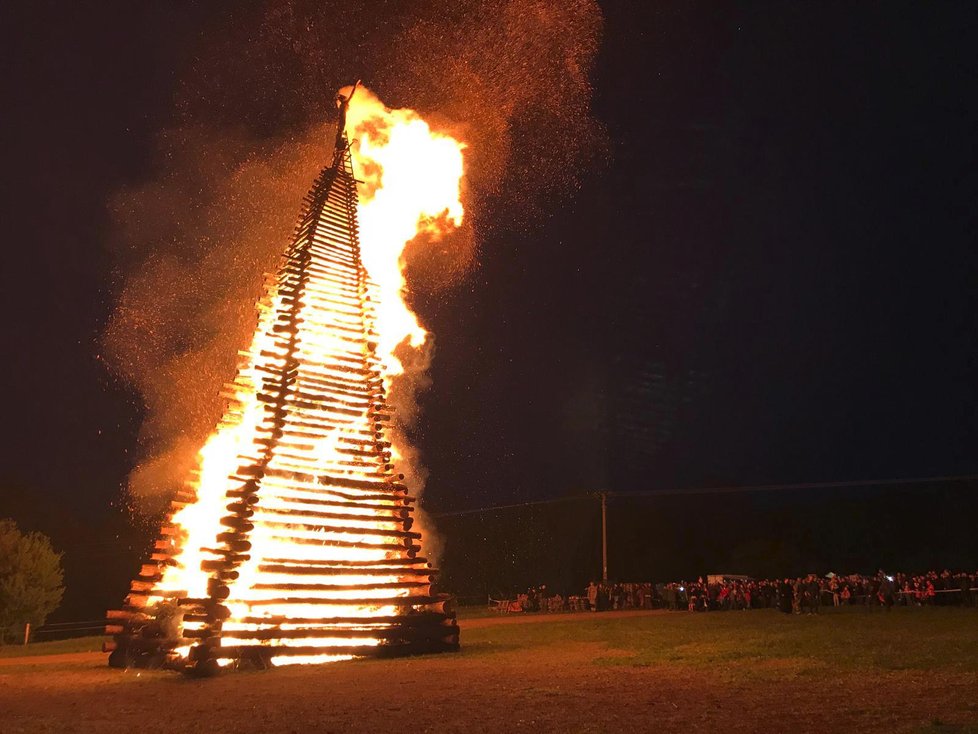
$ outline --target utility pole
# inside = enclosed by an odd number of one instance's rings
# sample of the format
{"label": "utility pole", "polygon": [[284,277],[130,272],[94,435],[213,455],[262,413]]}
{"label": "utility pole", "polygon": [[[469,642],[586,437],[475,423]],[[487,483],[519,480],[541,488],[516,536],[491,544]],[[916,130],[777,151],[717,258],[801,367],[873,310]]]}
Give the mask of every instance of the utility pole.
{"label": "utility pole", "polygon": [[607,544],[607,492],[603,491],[599,493],[601,502],[602,538],[602,582],[607,585],[608,579],[608,567]]}

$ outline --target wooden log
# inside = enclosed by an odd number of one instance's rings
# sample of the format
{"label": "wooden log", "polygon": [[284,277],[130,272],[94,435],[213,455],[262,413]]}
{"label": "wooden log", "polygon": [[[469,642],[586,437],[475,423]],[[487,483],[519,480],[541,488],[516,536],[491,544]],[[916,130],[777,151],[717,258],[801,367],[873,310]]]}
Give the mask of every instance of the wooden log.
{"label": "wooden log", "polygon": [[346,382],[335,381],[319,375],[303,374],[302,383],[318,388],[331,391],[336,394],[358,399],[368,404],[368,408],[372,409],[371,396],[379,393],[377,385],[364,385],[356,386]]}
{"label": "wooden log", "polygon": [[[371,473],[365,472],[366,479],[358,480],[340,477],[334,475],[316,474],[291,470],[269,468],[265,471],[269,476],[296,481],[312,486],[323,485],[325,489],[315,491],[327,491],[334,494],[339,494],[343,490],[350,490],[371,491],[375,493],[392,493],[407,490],[402,484],[399,489],[391,485],[389,475],[378,470]],[[363,494],[349,495],[354,498],[361,498]]]}
{"label": "wooden log", "polygon": [[293,389],[291,394],[295,397],[306,400],[320,401],[324,402],[356,411],[355,415],[359,417],[363,415],[370,405],[369,400],[365,398],[357,400],[341,397],[331,394],[331,391],[327,389],[317,390],[311,390],[308,385],[301,388]]}
{"label": "wooden log", "polygon": [[322,475],[318,477],[313,478],[321,484],[344,488],[360,489],[365,490],[382,490],[391,489],[395,491],[407,492],[406,486],[387,481],[383,478],[379,478],[375,480],[358,480],[341,477],[326,475]]}
{"label": "wooden log", "polygon": [[[359,293],[355,279],[348,280],[339,276],[334,276],[319,270],[314,277],[318,279],[329,283],[329,290],[322,292],[334,297],[339,296],[350,299],[351,303],[359,304]],[[305,284],[300,278],[304,271],[304,266],[293,263],[283,266],[282,271],[288,280],[280,283],[292,285],[298,295]],[[317,262],[336,262],[321,258],[317,258]],[[294,307],[295,303],[289,303],[288,307]]]}
{"label": "wooden log", "polygon": [[351,219],[346,213],[342,213],[328,209],[323,209],[316,218],[319,221],[326,221],[331,222],[345,231],[355,232],[359,229],[355,219]]}
{"label": "wooden log", "polygon": [[[286,529],[293,529],[325,532],[334,534],[386,538],[400,538],[408,541],[421,539],[421,534],[416,532],[393,529],[382,529],[348,526],[317,524],[293,521],[286,518],[282,520],[265,520],[263,524],[273,526],[278,535],[282,535],[281,530]],[[397,523],[401,521],[390,521]]]}
{"label": "wooden log", "polygon": [[106,613],[106,618],[113,621],[120,620],[126,620],[139,621],[149,619],[144,614],[126,610],[108,610]]}
{"label": "wooden log", "polygon": [[254,514],[253,506],[258,502],[257,496],[247,498],[255,500],[252,502],[246,501],[242,499],[233,503],[226,505],[226,510],[231,513],[243,518],[251,518]]}
{"label": "wooden log", "polygon": [[[289,416],[288,429],[290,434],[298,436],[310,435],[320,437],[324,430],[334,430],[335,426],[332,421],[321,420],[314,416],[301,416],[294,414]],[[373,431],[359,428],[354,425],[346,429],[349,435],[359,437],[365,441],[376,440]]]}
{"label": "wooden log", "polygon": [[305,545],[342,548],[354,548],[373,551],[396,551],[403,552],[410,557],[414,557],[418,551],[406,547],[401,543],[368,543],[340,540],[327,540],[311,539],[291,536],[273,535],[274,540],[288,542],[298,546]]}
{"label": "wooden log", "polygon": [[[255,583],[251,588],[263,590],[276,590],[284,592],[293,591],[305,592],[320,591],[328,592],[337,591],[363,591],[392,589],[413,589],[430,588],[431,582],[427,580],[422,581],[406,581],[351,584],[294,583]],[[386,603],[396,603],[398,598],[388,598]]]}
{"label": "wooden log", "polygon": [[278,615],[264,617],[258,616],[247,616],[239,620],[245,624],[272,625],[290,624],[301,625],[315,625],[319,624],[338,625],[368,625],[377,626],[396,625],[401,627],[426,626],[436,626],[450,623],[454,618],[447,615],[430,612],[415,612],[396,616],[370,617],[331,617],[327,618],[289,617]]}
{"label": "wooden log", "polygon": [[220,548],[213,548],[203,547],[202,551],[219,557],[235,565],[246,562],[251,559],[251,555],[247,553],[237,553],[228,549]]}
{"label": "wooden log", "polygon": [[[363,411],[351,409],[330,400],[326,396],[318,398],[309,397],[305,398],[298,398],[293,394],[288,394],[288,405],[301,408],[315,410],[321,410],[340,415],[352,417],[362,417]],[[283,401],[285,395],[272,395],[265,393],[258,393],[256,396],[259,401],[268,404],[275,404]]]}
{"label": "wooden log", "polygon": [[[382,453],[382,448],[344,448],[336,447],[336,452],[343,456],[361,457],[372,458],[375,460],[382,459],[386,461],[390,454],[385,452]],[[378,442],[372,446],[378,447],[389,446],[391,445]]]}
{"label": "wooden log", "polygon": [[348,199],[355,199],[355,187],[352,187],[352,179],[339,175],[334,177],[330,183],[328,199],[324,200],[323,208],[318,211],[316,217],[317,221],[327,219],[354,232],[358,227],[355,211],[350,211]]}
{"label": "wooden log", "polygon": [[236,580],[240,577],[240,573],[236,569],[240,564],[232,560],[218,559],[214,560],[202,560],[200,566],[202,571],[213,574],[217,580],[224,582]]}
{"label": "wooden log", "polygon": [[396,559],[362,560],[318,560],[302,559],[297,561],[286,558],[266,558],[265,563],[278,564],[300,563],[309,566],[342,567],[358,569],[364,568],[392,566],[397,567],[412,567],[417,564],[428,563],[426,558],[418,558],[413,560],[400,558]]}
{"label": "wooden log", "polygon": [[[283,630],[276,628],[253,630],[227,630],[222,632],[222,637],[226,640],[246,639],[267,640],[278,640],[316,638],[336,638],[340,639],[363,638],[382,640],[417,641],[434,639],[440,640],[459,636],[459,629],[457,625],[439,627],[402,627],[363,629],[347,629],[331,627],[322,628],[316,627]],[[196,630],[193,635],[188,634],[188,639],[193,639],[196,634]]]}
{"label": "wooden log", "polygon": [[296,605],[351,606],[374,607],[390,606],[403,607],[438,604],[444,601],[438,597],[427,595],[413,595],[388,599],[364,598],[343,599],[312,597],[282,597],[271,599],[258,599],[249,601],[249,605],[253,608],[266,606],[289,605]]}
{"label": "wooden log", "polygon": [[[369,478],[388,479],[383,469],[384,465],[379,463],[380,458],[372,459],[364,457],[337,455],[330,463],[330,472],[337,472],[349,471]],[[319,470],[320,468],[315,457],[318,452],[295,450],[289,445],[279,445],[274,452],[277,459],[288,462],[297,467],[301,466],[313,470]],[[317,487],[314,491],[326,491]]]}
{"label": "wooden log", "polygon": [[311,295],[338,313],[349,315],[348,309],[355,313],[359,313],[361,309],[360,298],[358,294],[350,293],[345,290],[332,290],[326,291],[314,286],[307,289],[307,296]]}
{"label": "wooden log", "polygon": [[355,366],[361,366],[370,365],[375,371],[380,372],[383,370],[383,364],[381,360],[374,355],[365,354],[361,352],[351,351],[345,353],[333,351],[331,354],[332,359],[349,363]]}
{"label": "wooden log", "polygon": [[259,564],[259,570],[263,572],[296,575],[328,576],[333,575],[348,576],[352,575],[359,576],[414,576],[431,578],[436,575],[436,571],[426,567],[412,568],[374,568],[366,567],[362,568],[319,566],[301,566],[277,564]]}
{"label": "wooden log", "polygon": [[358,271],[354,263],[337,264],[337,259],[331,254],[327,248],[317,244],[310,247],[314,257],[306,270],[316,284],[322,287],[322,283],[330,283],[327,287],[331,291],[335,283],[342,286],[344,290],[351,291],[359,295],[360,291],[358,279]]}
{"label": "wooden log", "polygon": [[374,431],[372,438],[367,436],[356,437],[352,436],[339,436],[337,443],[366,449],[373,445],[378,441],[383,440],[384,431]]}
{"label": "wooden log", "polygon": [[343,223],[326,215],[322,215],[317,217],[307,236],[307,242],[329,249],[339,258],[349,258],[351,262],[358,263],[356,255],[358,248],[358,230],[349,223]]}
{"label": "wooden log", "polygon": [[[399,506],[416,502],[416,497],[391,492],[380,494],[353,494],[333,488],[317,487],[313,489],[301,489],[296,491],[320,494],[321,498],[316,498],[296,495],[295,499],[312,504],[317,504],[345,506],[353,506],[369,508],[371,503],[389,503],[382,506],[386,508]],[[227,495],[233,497],[254,496],[254,492],[250,490],[228,490]],[[283,472],[272,472],[273,476],[284,478],[294,478]],[[334,496],[339,500],[332,500]],[[285,494],[280,496],[287,498]]]}
{"label": "wooden log", "polygon": [[[372,511],[389,512],[396,516],[405,518],[414,511],[414,507],[401,504],[396,498],[391,498],[389,503],[381,503],[376,500],[369,502],[346,501],[337,499],[302,497],[288,495],[276,494],[277,500],[304,507],[345,508],[356,509],[366,512]],[[389,499],[385,495],[384,499]]]}
{"label": "wooden log", "polygon": [[[329,371],[321,365],[307,362],[303,366],[303,375],[317,377],[323,380],[328,381],[338,388],[345,388],[349,390],[365,392],[378,391],[382,384],[376,381],[368,382],[354,375],[338,374]],[[271,353],[261,352],[262,356],[271,356]]]}
{"label": "wooden log", "polygon": [[216,537],[217,540],[223,542],[227,545],[228,549],[236,553],[241,553],[251,550],[252,545],[250,541],[239,539],[239,537],[231,532],[220,533]]}
{"label": "wooden log", "polygon": [[[314,255],[324,251],[328,252],[337,259],[343,259],[347,258],[358,274],[362,267],[354,251],[356,240],[348,230],[344,231],[334,224],[320,220],[315,228],[310,231],[308,240]],[[314,257],[313,262],[319,262],[319,257]]]}
{"label": "wooden log", "polygon": [[219,521],[221,525],[232,528],[240,533],[249,533],[255,528],[254,524],[245,518],[233,515],[229,516],[225,516]]}
{"label": "wooden log", "polygon": [[[391,524],[403,525],[407,518],[407,511],[389,514],[349,514],[315,511],[302,508],[288,509],[267,508],[262,510],[258,518],[259,522],[275,524],[280,522],[291,523],[290,517],[294,515],[317,518],[350,521],[377,522]],[[309,527],[320,527],[309,524]]]}
{"label": "wooden log", "polygon": [[256,655],[266,659],[275,656],[318,655],[322,654],[347,655],[355,657],[366,657],[370,655],[372,646],[355,645],[330,647],[306,646],[301,647],[237,646],[213,645],[200,648],[191,648],[191,655],[198,659],[204,655],[210,655],[223,658],[245,658],[251,655]]}

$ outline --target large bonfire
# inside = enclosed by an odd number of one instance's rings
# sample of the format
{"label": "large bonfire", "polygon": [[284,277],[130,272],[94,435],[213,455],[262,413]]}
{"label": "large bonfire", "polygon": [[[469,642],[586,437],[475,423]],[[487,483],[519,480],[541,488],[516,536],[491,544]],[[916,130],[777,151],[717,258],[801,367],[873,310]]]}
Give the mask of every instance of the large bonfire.
{"label": "large bonfire", "polygon": [[458,649],[458,629],[447,599],[430,591],[434,572],[420,552],[421,533],[412,530],[415,502],[397,471],[399,452],[391,437],[392,410],[385,397],[403,369],[394,350],[423,347],[427,334],[406,304],[402,257],[405,245],[422,232],[439,234],[459,226],[464,215],[460,197],[464,146],[455,138],[434,132],[414,110],[391,110],[363,87],[340,90],[341,123],[332,160],[313,184],[292,241],[258,303],[258,323],[249,348],[241,353],[237,374],[227,389],[228,406],[221,422],[199,452],[199,469],[174,504],[150,563],[143,566],[123,609],[108,613],[112,665],[169,665],[208,674],[224,665],[326,662],[354,657]]}

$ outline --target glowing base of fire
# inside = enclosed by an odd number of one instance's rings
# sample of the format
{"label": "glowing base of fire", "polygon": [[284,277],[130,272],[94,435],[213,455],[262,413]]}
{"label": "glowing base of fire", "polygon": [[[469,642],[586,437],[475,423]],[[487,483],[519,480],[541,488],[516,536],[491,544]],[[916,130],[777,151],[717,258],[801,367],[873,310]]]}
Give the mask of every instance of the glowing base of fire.
{"label": "glowing base of fire", "polygon": [[293,656],[277,656],[271,658],[271,664],[277,667],[291,665],[295,665],[322,664],[345,661],[354,659],[354,656],[346,655],[340,655],[321,654],[317,655]]}

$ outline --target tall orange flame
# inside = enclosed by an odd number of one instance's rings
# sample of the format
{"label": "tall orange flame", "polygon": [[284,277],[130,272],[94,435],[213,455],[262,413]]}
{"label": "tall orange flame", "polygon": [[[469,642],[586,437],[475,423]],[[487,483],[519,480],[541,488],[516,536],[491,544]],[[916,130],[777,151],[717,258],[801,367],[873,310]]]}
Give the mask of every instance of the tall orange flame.
{"label": "tall orange flame", "polygon": [[414,348],[422,346],[427,335],[405,302],[405,282],[402,257],[405,246],[419,234],[444,235],[462,224],[464,211],[461,199],[464,145],[451,136],[434,132],[415,111],[408,109],[389,110],[369,89],[359,87],[354,95],[348,113],[353,155],[363,185],[360,190],[361,257],[368,272],[379,288],[381,303],[377,316],[377,327],[380,337],[378,353],[384,359],[389,378],[404,370],[393,351],[406,338]]}
{"label": "tall orange flame", "polygon": [[[350,447],[361,444],[370,406],[354,404],[331,430],[293,437],[289,450],[272,459],[258,500],[249,511],[250,556],[236,567],[236,577],[228,582],[226,605],[231,614],[222,627],[235,633],[234,645],[262,644],[263,618],[307,619],[319,613],[314,603],[329,599],[331,616],[364,620],[363,636],[282,638],[276,645],[325,648],[323,653],[272,658],[274,663],[324,662],[349,656],[329,653],[328,648],[377,645],[368,623],[371,618],[390,616],[411,593],[397,566],[383,566],[388,550],[355,547],[359,528],[374,541],[381,530],[397,539],[398,522],[386,510],[366,519],[362,507],[346,507],[334,497],[328,511],[342,530],[333,531],[323,525],[322,496],[333,491],[320,482],[296,480],[295,476],[334,476],[356,481],[377,475],[350,461]],[[403,258],[404,246],[421,233],[439,236],[461,225],[464,213],[461,197],[464,144],[449,135],[434,132],[416,111],[388,109],[372,92],[360,87],[347,110],[354,170],[359,179],[360,258],[366,272],[380,374],[388,387],[404,370],[394,351],[405,344],[421,349],[428,335],[406,303]],[[217,428],[199,452],[199,472],[192,484],[194,500],[173,512],[172,525],[177,542],[173,557],[141,601],[147,607],[177,594],[202,599],[212,593],[213,579],[207,568],[221,561],[220,538],[229,503],[236,502],[240,463],[260,455],[270,436],[260,392],[269,370],[285,358],[273,320],[287,308],[276,278],[269,277],[259,306],[258,324],[250,347],[241,353],[238,374],[227,390],[231,403]],[[349,354],[349,340],[344,336],[359,316],[329,292],[328,277],[319,290],[310,287],[301,298],[302,337],[297,346],[300,379],[306,369],[313,380],[332,376],[328,363],[339,354]],[[303,547],[303,562],[351,565],[351,570],[323,578],[295,575],[295,539],[313,541]],[[307,603],[295,600],[277,601],[282,586],[301,586]],[[202,631],[205,622],[185,621],[184,632]],[[370,575],[356,571],[360,562],[377,564]]]}

